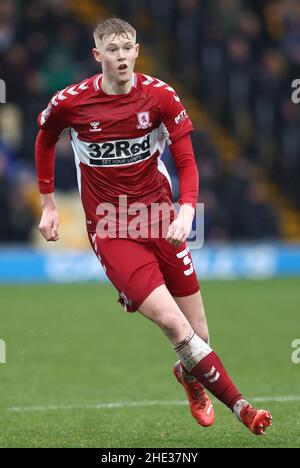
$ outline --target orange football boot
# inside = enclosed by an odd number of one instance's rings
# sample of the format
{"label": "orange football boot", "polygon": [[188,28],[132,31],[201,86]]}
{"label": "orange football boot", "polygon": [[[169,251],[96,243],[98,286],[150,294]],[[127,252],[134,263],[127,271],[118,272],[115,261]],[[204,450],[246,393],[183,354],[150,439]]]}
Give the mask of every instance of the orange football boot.
{"label": "orange football boot", "polygon": [[205,388],[196,380],[189,382],[185,380],[180,360],[174,365],[173,372],[178,382],[183,385],[187,395],[189,401],[190,409],[192,415],[201,426],[207,427],[213,425],[215,417],[214,409],[211,401],[205,391]]}
{"label": "orange football boot", "polygon": [[249,404],[247,404],[241,409],[240,414],[240,418],[244,425],[252,432],[257,435],[266,435],[265,429],[272,425],[272,415],[268,411],[262,410],[258,410],[254,408]]}

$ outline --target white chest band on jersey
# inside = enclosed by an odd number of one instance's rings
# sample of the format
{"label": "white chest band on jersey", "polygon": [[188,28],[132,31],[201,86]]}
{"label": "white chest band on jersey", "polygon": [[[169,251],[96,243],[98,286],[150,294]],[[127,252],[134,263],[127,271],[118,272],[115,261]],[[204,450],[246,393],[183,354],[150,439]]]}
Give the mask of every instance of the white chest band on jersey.
{"label": "white chest band on jersey", "polygon": [[80,139],[77,131],[71,128],[71,136],[72,146],[78,161],[90,166],[103,167],[101,168],[109,167],[128,166],[137,164],[150,158],[155,154],[160,157],[164,149],[166,141],[166,137],[159,126],[147,134],[137,138],[96,142],[85,141]]}

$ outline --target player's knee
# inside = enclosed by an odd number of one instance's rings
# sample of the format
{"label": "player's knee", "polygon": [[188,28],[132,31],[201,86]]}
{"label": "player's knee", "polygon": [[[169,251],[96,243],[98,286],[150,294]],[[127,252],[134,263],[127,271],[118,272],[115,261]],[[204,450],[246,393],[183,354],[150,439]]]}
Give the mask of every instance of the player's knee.
{"label": "player's knee", "polygon": [[170,313],[166,313],[161,315],[159,322],[159,326],[164,330],[166,334],[171,335],[173,336],[178,334],[183,328],[188,328],[188,324],[184,317],[183,318],[180,314]]}

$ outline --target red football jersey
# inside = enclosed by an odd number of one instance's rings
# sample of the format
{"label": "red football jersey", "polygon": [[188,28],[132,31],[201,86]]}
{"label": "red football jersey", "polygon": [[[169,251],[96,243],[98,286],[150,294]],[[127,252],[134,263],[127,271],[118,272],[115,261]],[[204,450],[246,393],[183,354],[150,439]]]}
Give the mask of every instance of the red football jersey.
{"label": "red football jersey", "polygon": [[[69,128],[77,170],[78,183],[85,212],[88,230],[94,232],[99,218],[96,214],[98,204],[105,202],[118,206],[120,195],[127,195],[129,204],[133,202],[143,203],[148,206],[155,202],[171,202],[171,180],[161,157],[166,143],[170,144],[192,131],[193,126],[181,102],[173,88],[158,79],[139,73],[133,73],[132,88],[128,94],[107,95],[101,88],[102,73],[92,77],[78,84],[70,86],[56,93],[45,110],[38,117],[39,128],[58,138],[64,129]],[[54,190],[46,188],[42,193],[49,193]]]}

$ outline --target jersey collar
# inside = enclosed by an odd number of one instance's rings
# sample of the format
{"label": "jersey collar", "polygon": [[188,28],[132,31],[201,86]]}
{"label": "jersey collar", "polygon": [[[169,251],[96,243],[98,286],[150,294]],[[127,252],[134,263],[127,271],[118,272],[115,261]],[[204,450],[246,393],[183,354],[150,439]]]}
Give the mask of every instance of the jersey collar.
{"label": "jersey collar", "polygon": [[[103,73],[100,74],[95,77],[93,84],[95,91],[100,92],[106,95],[102,89],[101,86],[101,84]],[[136,73],[133,73],[132,76],[132,88],[135,88],[136,88],[137,81],[137,77]],[[129,93],[126,94],[130,94],[132,93],[132,89],[131,89]],[[117,95],[113,95],[111,96],[115,96]]]}

